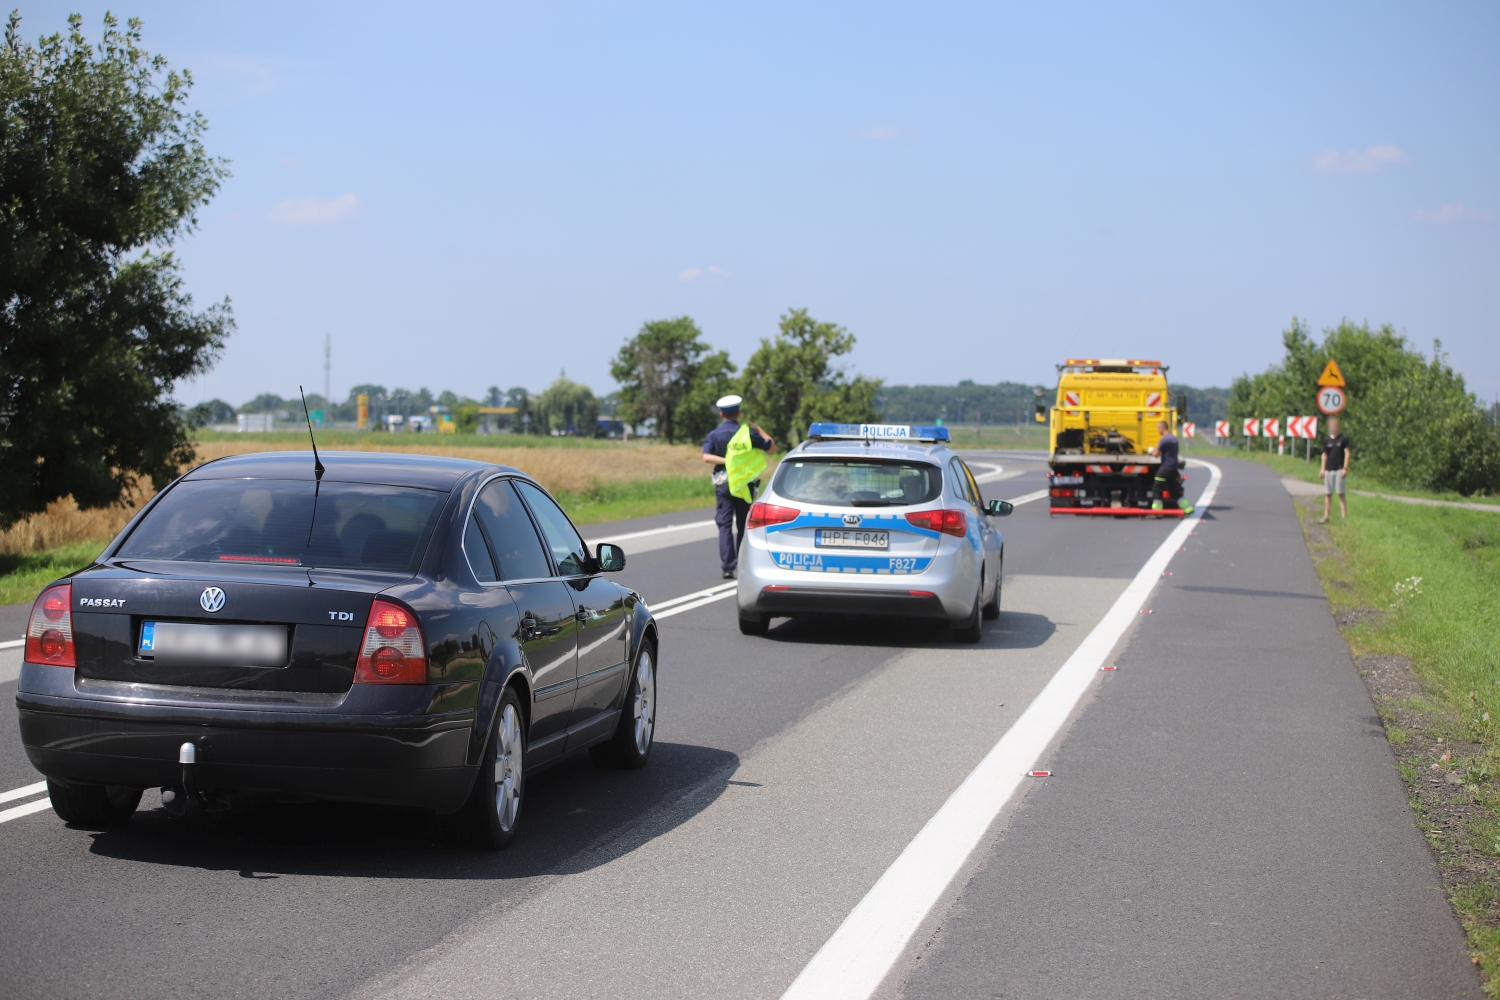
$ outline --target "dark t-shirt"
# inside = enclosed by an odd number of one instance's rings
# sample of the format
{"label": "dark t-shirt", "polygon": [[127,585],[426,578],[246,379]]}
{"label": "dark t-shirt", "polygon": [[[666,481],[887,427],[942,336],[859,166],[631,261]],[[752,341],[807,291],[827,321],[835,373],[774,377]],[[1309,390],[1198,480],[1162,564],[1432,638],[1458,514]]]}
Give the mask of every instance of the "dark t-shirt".
{"label": "dark t-shirt", "polygon": [[[721,456],[726,456],[728,444],[740,427],[739,422],[723,421],[707,435],[703,445],[703,453]],[[753,447],[763,450],[769,449],[770,442],[751,427],[750,437]]]}
{"label": "dark t-shirt", "polygon": [[1175,471],[1179,468],[1179,446],[1178,441],[1171,433],[1162,436],[1158,445],[1158,454],[1161,460],[1159,468],[1160,473]]}
{"label": "dark t-shirt", "polygon": [[1349,438],[1341,433],[1333,437],[1326,438],[1323,444],[1323,451],[1326,458],[1325,470],[1330,472],[1344,469],[1346,460],[1346,453],[1350,446]]}

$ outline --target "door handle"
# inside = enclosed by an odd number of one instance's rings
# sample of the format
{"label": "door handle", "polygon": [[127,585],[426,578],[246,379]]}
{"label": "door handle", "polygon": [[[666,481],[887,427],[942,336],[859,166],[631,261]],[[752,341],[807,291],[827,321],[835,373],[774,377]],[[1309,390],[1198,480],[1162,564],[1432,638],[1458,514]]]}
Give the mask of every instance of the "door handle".
{"label": "door handle", "polygon": [[579,607],[575,613],[575,618],[578,622],[583,623],[587,622],[591,615],[591,613],[586,607]]}
{"label": "door handle", "polygon": [[520,625],[521,634],[523,638],[528,638],[532,637],[536,634],[537,626],[537,622],[535,618],[529,615],[522,618]]}

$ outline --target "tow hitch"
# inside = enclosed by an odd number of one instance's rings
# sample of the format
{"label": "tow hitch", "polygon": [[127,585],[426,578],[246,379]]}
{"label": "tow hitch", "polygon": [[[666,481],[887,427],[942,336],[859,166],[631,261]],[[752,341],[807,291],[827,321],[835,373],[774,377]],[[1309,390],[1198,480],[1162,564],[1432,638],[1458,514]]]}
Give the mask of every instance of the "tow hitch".
{"label": "tow hitch", "polygon": [[162,787],[161,798],[164,807],[174,815],[183,816],[198,812],[216,812],[228,809],[228,803],[210,792],[204,792],[199,788],[196,775],[197,747],[191,742],[185,742],[179,749],[179,762],[182,768],[182,787]]}

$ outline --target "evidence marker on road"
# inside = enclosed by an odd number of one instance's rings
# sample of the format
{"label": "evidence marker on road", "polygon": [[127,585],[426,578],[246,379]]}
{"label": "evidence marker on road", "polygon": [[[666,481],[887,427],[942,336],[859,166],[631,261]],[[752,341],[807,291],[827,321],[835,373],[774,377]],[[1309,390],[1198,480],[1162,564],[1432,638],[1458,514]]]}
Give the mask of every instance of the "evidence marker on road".
{"label": "evidence marker on road", "polygon": [[1048,777],[1052,776],[1052,772],[1049,770],[1035,770],[1027,772],[1027,776],[1037,778]]}

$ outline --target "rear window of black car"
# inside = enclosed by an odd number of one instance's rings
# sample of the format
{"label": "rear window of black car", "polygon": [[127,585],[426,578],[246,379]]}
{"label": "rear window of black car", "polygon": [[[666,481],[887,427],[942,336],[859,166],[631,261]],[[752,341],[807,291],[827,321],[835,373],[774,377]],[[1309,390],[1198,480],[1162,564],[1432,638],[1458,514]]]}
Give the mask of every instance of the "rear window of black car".
{"label": "rear window of black car", "polygon": [[364,484],[279,480],[234,480],[182,481],[161,498],[115,554],[120,558],[303,566],[414,573],[448,493],[422,489]]}
{"label": "rear window of black car", "polygon": [[772,486],[782,497],[804,503],[837,506],[878,506],[919,504],[935,499],[941,494],[941,472],[937,467],[923,462],[891,460],[837,459],[791,459],[782,462]]}

